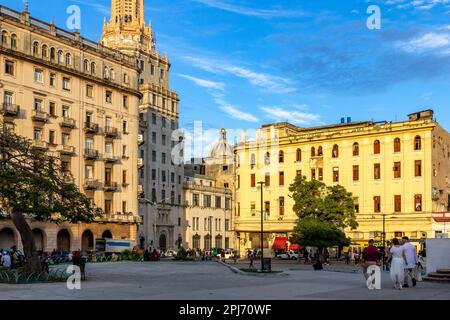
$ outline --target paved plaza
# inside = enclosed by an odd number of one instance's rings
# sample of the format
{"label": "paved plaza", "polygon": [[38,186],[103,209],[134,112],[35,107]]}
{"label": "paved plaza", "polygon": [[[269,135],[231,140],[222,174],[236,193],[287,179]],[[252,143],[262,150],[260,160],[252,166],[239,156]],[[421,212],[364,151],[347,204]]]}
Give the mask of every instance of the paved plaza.
{"label": "paved plaza", "polygon": [[221,300],[231,299],[236,300],[320,299],[450,299],[450,284],[419,283],[417,287],[400,291],[393,290],[387,273],[383,273],[382,290],[370,291],[365,288],[362,274],[343,270],[339,272],[325,271],[316,271],[294,265],[285,264],[283,273],[271,275],[244,275],[235,273],[227,267],[216,262],[181,262],[163,261],[144,263],[108,263],[87,265],[87,281],[83,282],[81,290],[68,290],[65,283],[22,285],[0,285],[0,299],[30,299],[34,300],[41,299],[59,300],[76,299],[126,299],[130,300],[147,299],[152,300],[167,299],[206,300],[210,299]]}

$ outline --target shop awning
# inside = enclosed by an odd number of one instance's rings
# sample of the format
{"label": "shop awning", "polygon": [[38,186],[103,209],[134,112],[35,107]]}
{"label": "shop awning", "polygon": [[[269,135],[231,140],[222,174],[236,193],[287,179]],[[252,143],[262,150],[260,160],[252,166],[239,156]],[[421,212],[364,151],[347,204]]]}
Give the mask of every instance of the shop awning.
{"label": "shop awning", "polygon": [[273,250],[286,250],[286,244],[288,240],[288,238],[286,237],[276,237],[272,247]]}
{"label": "shop awning", "polygon": [[296,251],[302,249],[302,247],[300,245],[296,244],[291,244],[289,248],[289,250]]}

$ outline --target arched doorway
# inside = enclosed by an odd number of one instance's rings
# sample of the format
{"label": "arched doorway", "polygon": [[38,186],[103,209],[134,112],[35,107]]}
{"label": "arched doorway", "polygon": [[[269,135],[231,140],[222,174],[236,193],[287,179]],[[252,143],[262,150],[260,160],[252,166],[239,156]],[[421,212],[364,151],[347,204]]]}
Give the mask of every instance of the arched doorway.
{"label": "arched doorway", "polygon": [[33,229],[32,231],[33,237],[37,251],[43,251],[44,249],[44,235],[42,230],[40,229]]}
{"label": "arched doorway", "polygon": [[8,228],[5,228],[0,231],[0,249],[8,249],[15,245],[15,239],[14,232],[12,229]]}
{"label": "arched doorway", "polygon": [[193,236],[193,248],[197,250],[200,250],[200,243],[201,239],[200,235],[197,234]]}
{"label": "arched doorway", "polygon": [[59,231],[57,235],[57,250],[64,251],[70,251],[71,243],[71,239],[69,231],[67,229],[63,229]]}
{"label": "arched doorway", "polygon": [[93,250],[94,248],[94,237],[93,233],[89,230],[85,230],[82,235],[82,250],[84,251]]}
{"label": "arched doorway", "polygon": [[161,234],[159,240],[159,249],[164,250],[167,248],[167,239],[165,234]]}
{"label": "arched doorway", "polygon": [[222,239],[223,239],[221,235],[217,235],[215,238],[215,248],[221,249],[223,248],[222,245]]}
{"label": "arched doorway", "polygon": [[112,235],[111,231],[107,230],[105,230],[102,235],[102,238],[107,239],[113,239],[113,235]]}

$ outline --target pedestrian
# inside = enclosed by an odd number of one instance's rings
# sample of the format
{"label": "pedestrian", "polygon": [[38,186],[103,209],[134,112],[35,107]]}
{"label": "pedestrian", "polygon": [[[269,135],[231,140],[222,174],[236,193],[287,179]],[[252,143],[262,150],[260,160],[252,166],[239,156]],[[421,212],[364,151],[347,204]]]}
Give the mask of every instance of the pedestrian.
{"label": "pedestrian", "polygon": [[309,253],[307,249],[305,247],[303,255],[304,256],[305,264],[308,264],[309,262]]}
{"label": "pedestrian", "polygon": [[250,250],[249,249],[249,253],[248,256],[250,261],[249,265],[249,269],[252,270],[254,269],[254,256]]}
{"label": "pedestrian", "polygon": [[410,243],[408,237],[404,236],[402,239],[402,246],[404,250],[405,260],[404,285],[402,286],[408,288],[410,283],[415,287],[417,282],[416,276],[418,260],[416,247]]}
{"label": "pedestrian", "polygon": [[221,252],[221,254],[220,254],[222,262],[225,263],[225,250],[222,249]]}
{"label": "pedestrian", "polygon": [[394,289],[402,290],[403,287],[405,263],[406,258],[405,257],[404,247],[403,247],[398,239],[394,238],[392,242],[393,246],[390,251],[391,262],[390,273],[391,280],[394,282]]}
{"label": "pedestrian", "polygon": [[233,251],[233,256],[234,264],[237,264],[237,252],[235,251]]}
{"label": "pedestrian", "polygon": [[1,258],[1,265],[5,268],[12,269],[11,258],[8,252],[3,252],[3,254]]}
{"label": "pedestrian", "polygon": [[385,247],[384,250],[382,259],[384,259],[384,267],[386,271],[390,271],[390,260],[391,262],[390,254],[390,250],[392,246],[391,242],[389,241],[387,241],[386,249]]}
{"label": "pedestrian", "polygon": [[362,253],[362,257],[363,261],[362,265],[363,269],[363,273],[365,277],[366,281],[369,278],[369,274],[367,272],[368,268],[373,265],[377,265],[378,255],[378,250],[374,245],[374,240],[372,239],[370,240],[369,241],[369,246],[364,249]]}

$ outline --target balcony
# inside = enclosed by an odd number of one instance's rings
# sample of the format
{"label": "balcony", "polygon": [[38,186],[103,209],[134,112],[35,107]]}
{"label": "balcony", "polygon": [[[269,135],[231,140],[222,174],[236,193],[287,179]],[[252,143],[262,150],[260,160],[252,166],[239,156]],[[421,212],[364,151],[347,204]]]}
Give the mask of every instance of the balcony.
{"label": "balcony", "polygon": [[75,154],[75,147],[67,145],[61,145],[59,148],[59,150],[60,154],[65,155],[74,156]]}
{"label": "balcony", "polygon": [[138,144],[139,145],[145,144],[144,143],[144,136],[142,134],[138,134],[137,138]]}
{"label": "balcony", "polygon": [[104,185],[104,191],[109,192],[119,192],[120,190],[118,183],[109,181],[106,181]]}
{"label": "balcony", "polygon": [[118,136],[118,129],[113,127],[106,126],[104,129],[104,134],[106,137],[117,138]]}
{"label": "balcony", "polygon": [[87,148],[89,149],[85,149],[85,151],[84,155],[85,159],[92,160],[98,160],[99,156],[99,152],[97,150],[91,149]]}
{"label": "balcony", "polygon": [[84,130],[85,128],[85,132],[90,133],[94,133],[94,134],[98,133],[99,128],[98,125],[99,124],[95,124],[91,122],[86,122],[85,125]]}
{"label": "balcony", "polygon": [[34,149],[43,150],[48,150],[48,143],[44,141],[39,140],[35,140],[32,145]]}
{"label": "balcony", "polygon": [[144,167],[144,159],[142,158],[138,158],[137,165],[138,163],[138,168],[140,168]]}
{"label": "balcony", "polygon": [[32,120],[38,122],[47,122],[49,117],[47,113],[42,111],[36,110],[34,110],[32,116]]}
{"label": "balcony", "polygon": [[106,163],[114,163],[118,161],[120,159],[112,154],[104,154],[103,159]]}
{"label": "balcony", "polygon": [[74,119],[70,118],[64,117],[62,122],[60,124],[61,127],[70,128],[72,129],[75,128],[76,123]]}
{"label": "balcony", "polygon": [[18,115],[20,112],[20,108],[18,105],[10,104],[3,104],[3,115],[6,116],[14,116],[12,117],[18,116]]}
{"label": "balcony", "polygon": [[97,190],[101,185],[99,181],[98,180],[90,179],[86,179],[84,185],[84,189],[89,190]]}

